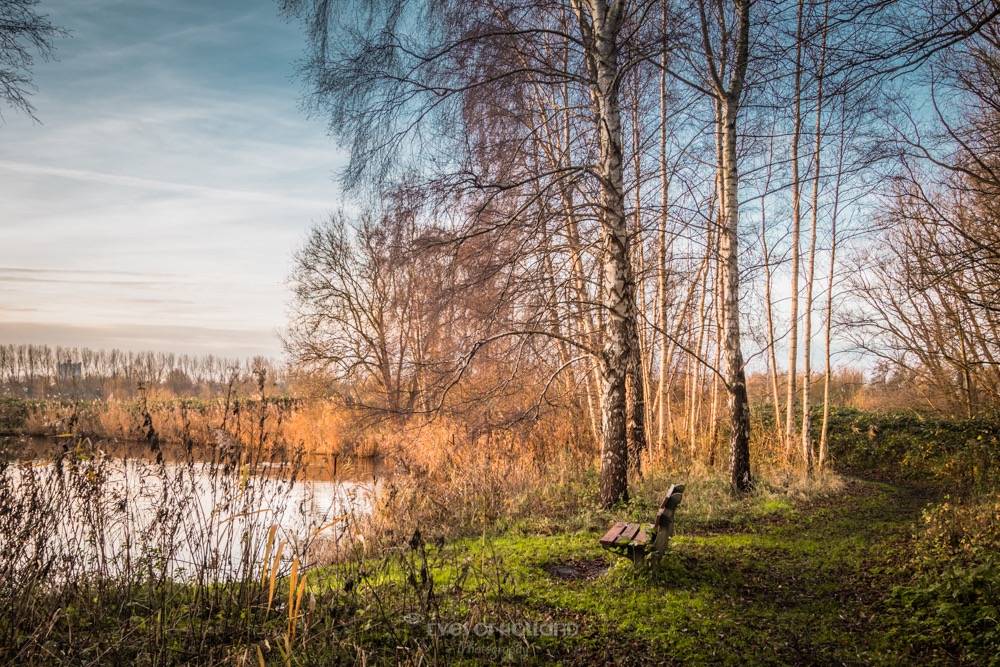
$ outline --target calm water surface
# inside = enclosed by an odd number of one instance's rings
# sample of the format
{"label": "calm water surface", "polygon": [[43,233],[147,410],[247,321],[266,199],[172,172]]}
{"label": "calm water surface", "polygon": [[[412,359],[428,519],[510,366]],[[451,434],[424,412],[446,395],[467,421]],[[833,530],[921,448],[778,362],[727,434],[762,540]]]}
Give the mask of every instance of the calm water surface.
{"label": "calm water surface", "polygon": [[[20,460],[4,469],[5,493],[13,493],[23,514],[38,513],[39,526],[48,526],[47,534],[34,536],[23,546],[27,554],[56,554],[69,571],[101,573],[112,576],[134,576],[138,571],[163,572],[175,578],[237,579],[262,570],[268,534],[274,535],[270,559],[282,544],[281,565],[296,555],[305,564],[322,562],[337,545],[357,538],[354,529],[371,511],[384,477],[380,466],[370,461],[346,461],[332,456],[253,458],[228,441],[225,446],[186,449],[165,447],[153,452],[146,444],[95,443],[53,439],[29,443]],[[41,521],[45,512],[58,514],[56,522]]]}

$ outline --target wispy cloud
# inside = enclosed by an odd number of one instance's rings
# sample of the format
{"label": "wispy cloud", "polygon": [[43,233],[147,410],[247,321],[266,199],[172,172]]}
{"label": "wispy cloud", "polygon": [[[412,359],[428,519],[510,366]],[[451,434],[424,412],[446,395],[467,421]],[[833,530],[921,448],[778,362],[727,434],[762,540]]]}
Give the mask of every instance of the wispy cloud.
{"label": "wispy cloud", "polygon": [[275,194],[225,189],[136,177],[105,173],[94,171],[0,160],[0,168],[24,174],[37,174],[54,176],[81,181],[101,183],[116,186],[219,198],[223,199],[298,206],[314,209],[318,207],[328,206],[329,202],[288,197]]}
{"label": "wispy cloud", "polygon": [[[282,23],[273,0],[87,0],[45,0],[54,22],[73,30],[73,37],[58,44],[58,62],[39,63],[35,70],[36,102],[42,126],[12,115],[0,129],[5,141],[0,168],[0,198],[4,203],[0,243],[0,309],[8,326],[0,328],[3,342],[46,340],[48,326],[67,344],[126,345],[129,336],[164,349],[211,344],[217,353],[249,348],[247,335],[273,355],[279,350],[271,332],[282,324],[290,254],[308,226],[340,205],[331,177],[341,158],[319,121],[305,119],[298,107],[299,86],[290,79],[305,44],[298,26]],[[76,335],[91,342],[71,342]]]}
{"label": "wispy cloud", "polygon": [[178,281],[171,282],[161,281],[125,280],[76,279],[65,277],[57,278],[20,275],[0,276],[0,283],[29,283],[63,285],[119,287],[142,288],[159,287],[182,284],[196,284],[192,282],[186,283]]}
{"label": "wispy cloud", "polygon": [[176,277],[176,274],[153,273],[133,271],[113,271],[89,269],[72,269],[40,267],[26,268],[20,267],[0,266],[0,274],[16,274],[45,275],[52,274],[57,275],[62,274],[85,275],[90,274],[113,275],[135,276],[148,277]]}

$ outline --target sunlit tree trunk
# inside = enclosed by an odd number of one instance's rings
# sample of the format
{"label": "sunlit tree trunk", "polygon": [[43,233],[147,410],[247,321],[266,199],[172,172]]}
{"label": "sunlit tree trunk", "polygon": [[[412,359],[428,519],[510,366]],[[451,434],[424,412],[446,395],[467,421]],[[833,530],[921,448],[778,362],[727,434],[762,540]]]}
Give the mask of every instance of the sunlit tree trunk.
{"label": "sunlit tree trunk", "polygon": [[624,3],[609,4],[603,0],[578,0],[574,3],[586,48],[587,65],[589,70],[592,109],[598,132],[598,168],[600,179],[601,204],[599,217],[602,231],[603,310],[605,314],[604,343],[602,354],[602,458],[600,488],[601,505],[609,507],[628,498],[627,476],[629,467],[628,456],[626,384],[631,358],[633,341],[637,340],[635,282],[631,261],[625,202],[622,131],[620,105],[620,83],[618,34],[623,17]]}
{"label": "sunlit tree trunk", "polygon": [[[630,347],[629,370],[627,386],[627,409],[628,421],[627,436],[629,451],[629,467],[632,475],[641,475],[641,459],[645,452],[647,441],[646,417],[647,375],[645,371],[645,361],[647,349],[644,333],[638,314],[646,312],[645,292],[640,281],[637,286],[638,294],[635,316],[629,319],[630,331]],[[639,268],[638,275],[644,277],[644,247],[641,214],[641,156],[638,82],[636,80],[633,113],[634,189],[634,242],[632,250]]]}
{"label": "sunlit tree trunk", "polygon": [[[723,106],[723,174],[724,212],[720,240],[720,267],[722,288],[723,336],[724,349],[723,356],[725,380],[727,384],[730,430],[730,472],[732,485],[741,492],[752,488],[749,442],[750,432],[750,414],[741,344],[739,291],[740,283],[738,260],[738,226],[739,218],[737,148],[737,92]],[[741,31],[742,50],[746,50],[747,28],[746,24]],[[749,3],[745,2],[741,23],[748,23]]]}
{"label": "sunlit tree trunk", "polygon": [[765,302],[770,378],[774,416],[774,431],[776,435],[781,432],[782,424],[782,415],[779,395],[775,332],[773,310],[772,271],[767,236],[767,194],[771,184],[774,152],[774,142],[772,138],[766,178],[761,201],[761,237],[765,283]]}
{"label": "sunlit tree trunk", "polygon": [[796,439],[795,429],[794,407],[797,379],[799,283],[801,220],[801,186],[799,152],[802,118],[801,114],[803,25],[804,0],[799,0],[798,5],[794,73],[793,129],[791,140],[792,196],[792,239],[790,315],[788,378],[787,383],[785,435],[786,456],[790,456],[792,445]]}
{"label": "sunlit tree trunk", "polygon": [[823,130],[822,125],[824,102],[823,80],[825,67],[827,24],[825,15],[820,50],[820,59],[817,80],[814,157],[814,172],[811,209],[811,223],[803,337],[803,388],[802,445],[807,474],[812,474],[815,460],[811,430],[811,388],[812,318],[817,236],[819,212],[819,194],[821,175],[821,158]]}
{"label": "sunlit tree trunk", "polygon": [[830,398],[832,367],[831,344],[833,304],[833,296],[837,237],[836,222],[836,200],[831,226],[831,242],[827,296],[824,352],[825,356],[823,414],[821,429],[819,450],[817,463],[821,474],[825,469],[828,445],[828,433],[830,409]]}
{"label": "sunlit tree trunk", "polygon": [[[668,423],[670,409],[668,391],[669,360],[668,349],[669,342],[666,337],[668,308],[667,259],[667,219],[669,188],[669,181],[667,161],[667,53],[665,49],[661,57],[662,70],[659,81],[659,98],[660,198],[660,217],[657,272],[657,294],[658,322],[662,330],[659,351],[658,406],[657,425],[658,430],[657,443],[659,447],[669,450],[669,437],[670,427]],[[667,26],[667,6],[664,2],[661,6],[661,30],[665,35]]]}
{"label": "sunlit tree trunk", "polygon": [[[706,357],[706,328],[703,324],[706,320],[706,312],[710,281],[713,274],[709,267],[701,277],[699,304],[696,318],[698,335],[693,355],[687,354],[690,379],[687,408],[689,449],[691,462],[696,460],[697,454],[698,428],[699,417],[703,394],[703,390],[701,378],[704,367],[702,360]],[[714,216],[708,221],[706,236],[706,251],[705,263],[709,262],[715,249],[713,227],[716,223]]]}
{"label": "sunlit tree trunk", "polygon": [[845,133],[846,129],[842,109],[839,137],[839,143],[831,215],[829,273],[827,291],[826,318],[824,338],[825,369],[823,411],[818,458],[817,464],[821,474],[824,472],[828,454],[828,435],[830,408],[832,369],[832,357],[831,344],[833,320],[833,303],[836,268],[837,229],[840,201],[840,191],[843,177],[846,139]]}

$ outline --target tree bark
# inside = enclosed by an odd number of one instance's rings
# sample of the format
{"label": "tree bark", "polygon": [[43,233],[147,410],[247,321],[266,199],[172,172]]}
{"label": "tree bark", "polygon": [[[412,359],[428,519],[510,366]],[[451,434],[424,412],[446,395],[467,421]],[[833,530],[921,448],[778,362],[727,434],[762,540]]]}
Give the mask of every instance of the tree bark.
{"label": "tree bark", "polygon": [[815,458],[811,430],[811,375],[813,288],[814,290],[816,250],[819,210],[819,192],[821,175],[822,123],[824,99],[823,79],[825,70],[828,7],[827,3],[825,14],[821,45],[820,60],[817,80],[814,157],[814,172],[811,209],[811,223],[803,338],[803,388],[802,445],[807,475],[813,474]]}
{"label": "tree bark", "polygon": [[[629,341],[630,347],[629,370],[627,386],[627,439],[629,451],[629,471],[634,476],[642,476],[641,460],[647,446],[646,391],[648,383],[644,359],[647,353],[644,329],[640,327],[638,313],[646,311],[645,295],[640,282],[638,293],[635,316],[629,319]],[[633,136],[635,197],[634,206],[634,246],[630,249],[636,258],[638,264],[640,277],[644,275],[644,247],[641,217],[641,153],[639,123],[639,101],[638,82],[636,86],[634,101]]]}
{"label": "tree bark", "polygon": [[[623,146],[620,105],[620,84],[618,36],[625,6],[620,2],[609,5],[605,0],[578,0],[575,5],[587,49],[587,61],[591,79],[591,100],[598,133],[599,153],[598,169],[601,186],[600,218],[603,247],[603,310],[606,314],[604,345],[602,353],[602,382],[603,386],[600,496],[601,506],[608,507],[628,499],[628,454],[626,384],[632,352],[633,340],[637,340],[635,286],[630,254],[625,201]],[[636,434],[645,448],[644,428]]]}
{"label": "tree bark", "polygon": [[837,204],[835,196],[835,201],[831,229],[831,243],[829,267],[829,275],[826,310],[825,343],[825,362],[823,412],[818,459],[818,466],[821,476],[824,471],[827,457],[829,416],[830,412],[830,398],[832,367],[831,352],[831,336],[832,330],[833,294],[835,270],[836,246],[837,239],[836,234]]}
{"label": "tree bark", "polygon": [[795,440],[794,420],[794,406],[797,378],[798,331],[799,279],[801,220],[801,184],[799,160],[799,146],[801,131],[801,92],[804,0],[799,0],[795,58],[794,87],[793,128],[791,142],[792,192],[792,216],[793,222],[792,243],[791,290],[788,375],[786,405],[785,442],[786,456],[790,457],[792,444]]}
{"label": "tree bark", "polygon": [[[768,341],[769,369],[774,415],[774,430],[777,434],[781,426],[781,410],[778,383],[778,373],[776,353],[776,346],[773,311],[772,274],[770,262],[770,256],[767,242],[766,207],[766,197],[761,197],[761,237],[763,256],[763,265],[765,277],[765,304]],[[767,179],[770,180],[770,172]]]}
{"label": "tree bark", "polygon": [[724,215],[720,238],[720,269],[723,292],[722,297],[724,357],[724,372],[727,385],[730,429],[730,466],[731,482],[736,489],[742,492],[750,490],[753,485],[750,467],[749,437],[750,433],[750,415],[741,345],[739,292],[740,280],[738,261],[738,226],[739,218],[737,148],[737,108],[734,99],[723,106],[723,173]]}
{"label": "tree bark", "polygon": [[[659,86],[659,101],[660,185],[660,220],[657,271],[657,304],[659,325],[662,331],[660,337],[659,360],[657,434],[657,446],[669,451],[667,442],[669,431],[667,421],[669,417],[668,394],[668,341],[666,337],[668,303],[667,288],[667,211],[670,182],[668,177],[667,154],[667,51],[663,50]],[[667,7],[665,2],[661,7],[661,29],[666,35],[667,21]]]}

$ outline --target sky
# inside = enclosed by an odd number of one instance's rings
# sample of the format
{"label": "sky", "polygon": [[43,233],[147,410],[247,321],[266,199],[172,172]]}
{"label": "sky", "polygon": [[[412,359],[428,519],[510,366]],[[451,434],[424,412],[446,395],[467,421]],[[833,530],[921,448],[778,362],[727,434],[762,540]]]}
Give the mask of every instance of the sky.
{"label": "sky", "polygon": [[291,269],[291,255],[309,230],[341,205],[333,174],[345,158],[326,134],[325,122],[301,111],[303,88],[295,73],[306,44],[300,25],[279,19],[274,0],[42,0],[36,9],[73,34],[56,42],[56,62],[36,61],[32,79],[38,90],[31,98],[39,122],[4,106],[0,132],[0,343],[27,343],[236,356],[282,356],[277,332],[284,325],[289,293],[285,281]]}

